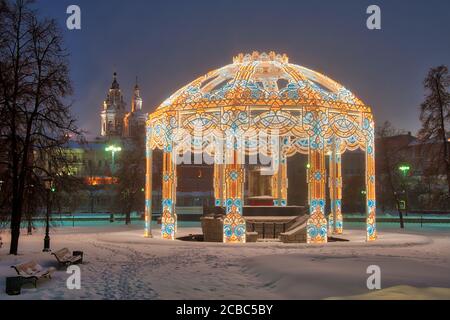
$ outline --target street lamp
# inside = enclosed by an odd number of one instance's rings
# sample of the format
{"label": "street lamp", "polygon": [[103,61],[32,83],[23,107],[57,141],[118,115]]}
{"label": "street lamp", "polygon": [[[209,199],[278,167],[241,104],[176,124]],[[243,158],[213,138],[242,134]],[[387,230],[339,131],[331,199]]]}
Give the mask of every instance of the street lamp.
{"label": "street lamp", "polygon": [[115,172],[115,153],[118,152],[122,151],[122,149],[123,148],[112,145],[105,148],[106,153],[107,152],[111,152],[112,156],[112,162],[111,169],[113,175]]}
{"label": "street lamp", "polygon": [[[107,146],[105,149],[106,152],[111,152],[112,158],[111,171],[111,175],[113,176],[115,172],[115,153],[118,152],[122,151],[122,148],[114,145],[109,145],[111,146]],[[114,221],[114,213],[111,213],[110,216],[110,223],[113,223]]]}
{"label": "street lamp", "polygon": [[403,177],[402,181],[401,182],[403,191],[405,198],[405,200],[403,204],[403,211],[404,209],[407,216],[408,214],[408,196],[407,185],[405,179],[408,176],[411,169],[411,167],[409,164],[405,163],[404,164],[400,164],[398,169],[401,173]]}
{"label": "street lamp", "polygon": [[53,185],[53,179],[50,177],[48,177],[44,179],[44,184],[46,191],[46,195],[47,199],[46,200],[47,204],[46,221],[46,231],[44,239],[44,247],[43,252],[50,252],[50,241],[49,230],[49,226],[51,211],[51,193],[56,191],[56,190]]}
{"label": "street lamp", "polygon": [[399,170],[405,178],[407,176],[411,168],[410,165],[406,164],[401,164],[403,165],[400,165],[398,169],[399,169]]}

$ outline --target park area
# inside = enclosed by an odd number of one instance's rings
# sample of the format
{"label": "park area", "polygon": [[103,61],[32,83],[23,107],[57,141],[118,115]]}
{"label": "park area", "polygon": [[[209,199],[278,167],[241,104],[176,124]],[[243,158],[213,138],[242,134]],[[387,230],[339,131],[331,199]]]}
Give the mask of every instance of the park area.
{"label": "park area", "polygon": [[[84,251],[84,261],[79,266],[81,270],[81,290],[68,290],[66,283],[69,276],[65,267],[59,268],[55,257],[42,251],[44,231],[39,227],[32,236],[22,235],[20,242],[21,253],[17,256],[8,255],[9,235],[5,232],[1,234],[4,243],[0,251],[0,287],[5,288],[5,278],[16,274],[11,266],[27,261],[34,260],[44,268],[57,268],[51,279],[39,280],[35,289],[33,285],[24,285],[20,296],[8,296],[3,289],[0,293],[0,299],[113,299],[249,299],[394,299],[450,299],[450,234],[445,226],[421,228],[417,225],[412,225],[406,230],[397,229],[392,225],[380,228],[379,240],[372,243],[364,242],[364,231],[359,228],[348,228],[341,237],[351,241],[345,242],[331,242],[326,245],[290,244],[260,241],[255,243],[237,244],[209,243],[198,241],[183,241],[179,239],[194,234],[201,234],[201,228],[192,223],[179,227],[177,240],[167,241],[160,239],[160,229],[153,229],[154,238],[144,238],[141,223],[126,226],[117,224],[78,227],[62,227],[51,229],[52,250],[65,248]],[[367,268],[372,265],[380,266],[382,290],[369,291],[367,287]]]}

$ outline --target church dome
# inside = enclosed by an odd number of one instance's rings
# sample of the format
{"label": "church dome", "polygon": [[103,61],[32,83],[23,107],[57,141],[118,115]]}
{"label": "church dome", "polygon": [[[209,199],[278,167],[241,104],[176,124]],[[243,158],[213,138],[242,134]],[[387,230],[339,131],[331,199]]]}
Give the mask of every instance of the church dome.
{"label": "church dome", "polygon": [[202,108],[213,108],[233,105],[275,107],[297,107],[306,105],[310,106],[314,105],[318,106],[343,110],[363,112],[370,112],[370,108],[367,106],[350,91],[340,84],[324,75],[304,67],[289,62],[289,58],[285,55],[281,55],[274,52],[264,53],[253,52],[252,54],[240,54],[233,58],[233,63],[216,70],[212,71],[188,84],[176,92],[160,105],[157,112],[164,112],[174,110],[190,110]]}

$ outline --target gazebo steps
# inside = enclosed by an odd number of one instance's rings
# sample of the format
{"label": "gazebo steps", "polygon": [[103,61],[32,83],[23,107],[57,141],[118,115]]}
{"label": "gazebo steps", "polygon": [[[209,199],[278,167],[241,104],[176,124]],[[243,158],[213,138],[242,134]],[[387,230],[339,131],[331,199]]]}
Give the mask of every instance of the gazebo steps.
{"label": "gazebo steps", "polygon": [[269,239],[271,238],[266,238],[264,239],[258,239],[257,242],[281,242],[279,238]]}

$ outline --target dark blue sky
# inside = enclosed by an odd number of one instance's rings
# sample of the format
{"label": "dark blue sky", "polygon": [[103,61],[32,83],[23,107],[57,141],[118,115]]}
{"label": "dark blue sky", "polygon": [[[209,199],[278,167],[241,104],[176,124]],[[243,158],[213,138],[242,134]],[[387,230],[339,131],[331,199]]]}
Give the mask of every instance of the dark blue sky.
{"label": "dark blue sky", "polygon": [[[442,64],[450,64],[450,0],[411,1],[403,0],[376,1],[356,0],[315,1],[259,0],[234,1],[192,0],[176,1],[116,0],[37,0],[41,14],[56,18],[64,29],[66,43],[71,55],[71,69],[75,92],[74,113],[79,120],[79,126],[96,135],[99,131],[99,112],[115,70],[119,75],[119,82],[129,106],[135,76],[139,77],[145,111],[151,111],[174,91],[208,71],[230,63],[233,56],[240,52],[263,51],[274,51],[288,54],[292,63],[302,65],[323,73],[344,85],[373,108],[377,123],[390,120],[396,127],[416,132],[419,127],[419,107],[424,95],[422,81],[430,67]],[[69,4],[78,4],[82,11],[82,31],[70,31],[65,28],[66,9]],[[371,4],[380,5],[382,12],[382,31],[371,31],[366,28],[366,8]]]}

